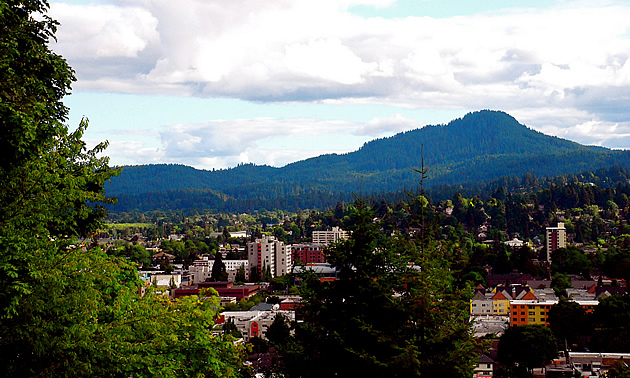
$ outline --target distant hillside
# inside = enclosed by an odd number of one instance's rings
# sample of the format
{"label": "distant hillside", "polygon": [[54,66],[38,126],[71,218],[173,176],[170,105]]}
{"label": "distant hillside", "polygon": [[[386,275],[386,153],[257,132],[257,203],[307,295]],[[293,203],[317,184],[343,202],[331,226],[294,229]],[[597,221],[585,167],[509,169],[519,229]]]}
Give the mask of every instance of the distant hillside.
{"label": "distant hillside", "polygon": [[243,211],[264,208],[324,207],[352,197],[352,193],[375,194],[417,188],[419,176],[412,168],[420,168],[422,151],[429,178],[425,182],[425,188],[449,185],[489,182],[503,176],[522,175],[528,172],[542,177],[600,169],[616,165],[630,169],[630,152],[582,145],[535,131],[521,124],[505,112],[484,110],[468,114],[445,125],[429,126],[368,142],[358,150],[350,153],[325,155],[289,164],[281,168],[246,164],[230,169],[206,171],[180,165],[148,165],[124,167],[122,174],[105,187],[109,196],[119,197],[119,204],[111,210],[120,211],[190,208]]}

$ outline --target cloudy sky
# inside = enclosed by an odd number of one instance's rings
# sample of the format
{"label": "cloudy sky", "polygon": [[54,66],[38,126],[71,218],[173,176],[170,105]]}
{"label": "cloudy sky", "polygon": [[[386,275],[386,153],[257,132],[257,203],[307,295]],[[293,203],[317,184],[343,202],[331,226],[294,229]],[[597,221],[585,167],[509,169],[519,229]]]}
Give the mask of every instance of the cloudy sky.
{"label": "cloudy sky", "polygon": [[430,124],[441,124],[479,109],[502,109],[533,129],[581,143],[630,149],[630,4],[627,0],[595,1],[544,0],[182,0],[51,0],[50,15],[61,23],[53,49],[70,61],[78,79],[65,103],[71,108],[70,125],[77,125],[84,115],[91,121],[85,138],[92,144],[106,139],[111,142],[107,152],[113,164],[179,163],[205,169],[232,167],[243,161],[278,166],[317,155],[354,151],[367,141]]}

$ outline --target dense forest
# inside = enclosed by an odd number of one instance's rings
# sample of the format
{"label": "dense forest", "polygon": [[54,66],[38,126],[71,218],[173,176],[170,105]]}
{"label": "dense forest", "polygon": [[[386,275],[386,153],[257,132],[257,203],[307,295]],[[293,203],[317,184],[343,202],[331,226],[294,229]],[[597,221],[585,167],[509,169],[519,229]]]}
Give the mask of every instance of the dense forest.
{"label": "dense forest", "polygon": [[121,212],[178,209],[198,209],[222,211],[246,211],[280,209],[292,210],[333,206],[336,202],[352,200],[355,194],[380,196],[384,193],[395,193],[418,190],[418,180],[413,171],[423,164],[428,170],[425,186],[439,200],[452,188],[470,188],[475,191],[503,177],[523,177],[528,174],[540,178],[598,170],[615,166],[630,168],[630,152],[582,145],[531,130],[504,112],[485,110],[469,114],[446,125],[429,126],[369,142],[356,151],[341,155],[325,155],[290,164],[281,168],[243,164],[229,169],[206,171],[180,165],[158,165],[126,166],[120,175],[106,185],[107,195],[118,198],[118,204],[109,208],[114,212]]}

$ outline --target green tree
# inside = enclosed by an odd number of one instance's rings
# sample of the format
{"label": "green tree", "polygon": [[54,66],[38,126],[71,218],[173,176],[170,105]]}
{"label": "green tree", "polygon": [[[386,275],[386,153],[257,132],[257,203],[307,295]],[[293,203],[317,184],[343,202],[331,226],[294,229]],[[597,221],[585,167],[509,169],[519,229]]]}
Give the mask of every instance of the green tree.
{"label": "green tree", "polygon": [[630,296],[626,295],[614,294],[601,300],[595,308],[593,315],[593,320],[595,328],[594,336],[592,342],[592,346],[595,351],[606,351],[613,350],[626,353],[630,352]]}
{"label": "green tree", "polygon": [[115,255],[123,257],[127,257],[131,261],[141,264],[145,266],[150,266],[151,262],[150,255],[146,248],[140,245],[127,245],[119,248],[115,251]]}
{"label": "green tree", "polygon": [[560,344],[559,347],[563,349],[566,346],[571,349],[574,344],[578,347],[585,345],[585,337],[591,334],[591,327],[589,319],[583,307],[577,303],[561,297],[559,302],[551,307],[549,311],[548,318],[549,326]]}
{"label": "green tree", "polygon": [[551,287],[554,291],[556,296],[563,297],[567,297],[567,293],[566,289],[572,287],[571,281],[567,274],[561,273],[555,273],[552,278],[551,283]]}
{"label": "green tree", "polygon": [[605,376],[608,378],[630,378],[630,368],[626,362],[622,361],[618,361],[614,362],[612,367],[607,371]]}
{"label": "green tree", "polygon": [[553,251],[551,255],[552,264],[551,267],[552,272],[575,274],[581,274],[586,277],[590,277],[590,273],[591,263],[582,250],[574,246],[569,246],[566,248],[560,248]]}
{"label": "green tree", "polygon": [[532,369],[542,366],[558,356],[558,352],[556,340],[551,330],[545,326],[541,325],[527,325],[508,328],[500,338],[498,360],[511,370],[511,376],[528,376]]}
{"label": "green tree", "polygon": [[223,262],[222,257],[220,252],[216,252],[215,258],[212,269],[211,276],[211,280],[216,281],[227,281],[228,277],[228,273],[227,273],[225,264]]}
{"label": "green tree", "polygon": [[461,377],[471,376],[476,356],[475,346],[468,322],[467,295],[455,289],[440,244],[423,246],[421,240],[402,237],[388,238],[381,234],[379,224],[373,222],[376,214],[359,200],[343,226],[352,233],[351,238],[329,249],[327,260],[339,270],[339,281],[322,282],[315,276],[303,276],[301,309],[305,321],[297,326],[294,343],[289,343],[290,349],[283,352],[289,376],[346,377],[363,376],[382,377],[386,376]]}
{"label": "green tree", "polygon": [[56,23],[45,14],[49,4],[43,0],[16,1],[2,0],[0,6],[0,120],[3,132],[0,137],[0,234],[0,368],[6,377],[55,376],[158,376],[169,377],[197,375],[234,377],[243,374],[243,351],[226,340],[211,333],[220,306],[216,295],[204,300],[194,297],[173,301],[149,293],[143,297],[138,294],[143,287],[133,263],[107,254],[91,243],[81,243],[79,237],[91,237],[103,223],[104,204],[114,202],[105,198],[104,182],[119,172],[109,167],[108,158],[101,156],[106,142],[89,151],[81,138],[88,124],[85,119],[74,132],[64,125],[68,111],[61,101],[75,77],[63,58],[48,50],[48,41],[54,37]]}
{"label": "green tree", "polygon": [[241,283],[245,282],[246,276],[245,271],[244,264],[242,264],[238,267],[240,268],[237,270],[235,278],[235,282],[237,282]]}
{"label": "green tree", "polygon": [[233,319],[229,317],[223,325],[223,331],[225,335],[229,335],[235,338],[235,339],[239,339],[243,337],[241,333],[236,326]]}
{"label": "green tree", "polygon": [[264,282],[269,282],[273,279],[270,266],[267,266],[263,265],[262,275],[261,280]]}
{"label": "green tree", "polygon": [[269,327],[266,333],[267,339],[274,345],[285,345],[290,339],[290,335],[291,329],[284,316],[280,313],[276,313],[274,320]]}

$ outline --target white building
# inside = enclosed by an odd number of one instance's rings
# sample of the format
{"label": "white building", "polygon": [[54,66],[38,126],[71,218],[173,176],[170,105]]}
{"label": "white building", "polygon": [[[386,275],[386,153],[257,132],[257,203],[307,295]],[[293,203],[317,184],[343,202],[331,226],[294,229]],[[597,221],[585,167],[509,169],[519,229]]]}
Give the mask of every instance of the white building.
{"label": "white building", "polygon": [[227,311],[222,313],[226,322],[229,320],[234,322],[235,325],[242,335],[245,341],[249,341],[252,337],[258,337],[266,339],[266,334],[269,327],[273,322],[277,315],[282,315],[287,323],[295,321],[295,311],[287,310],[276,310],[272,311]]}
{"label": "white building", "polygon": [[318,244],[327,245],[348,239],[348,233],[342,230],[338,227],[334,227],[329,231],[313,231],[312,240],[313,238],[313,244]]}
{"label": "white building", "polygon": [[253,242],[247,242],[247,252],[250,269],[257,268],[261,275],[265,269],[269,268],[271,273],[272,277],[277,277],[288,274],[292,268],[291,248],[280,241],[276,240],[274,236],[263,235],[263,237]]}
{"label": "white building", "polygon": [[[204,282],[211,277],[214,261],[205,257],[201,260],[195,260],[192,266],[189,267],[189,271],[194,283]],[[245,273],[245,281],[249,280],[250,269],[248,260],[222,260],[225,265],[228,276],[228,281],[232,282],[235,281],[236,276],[241,266],[243,266]]]}

